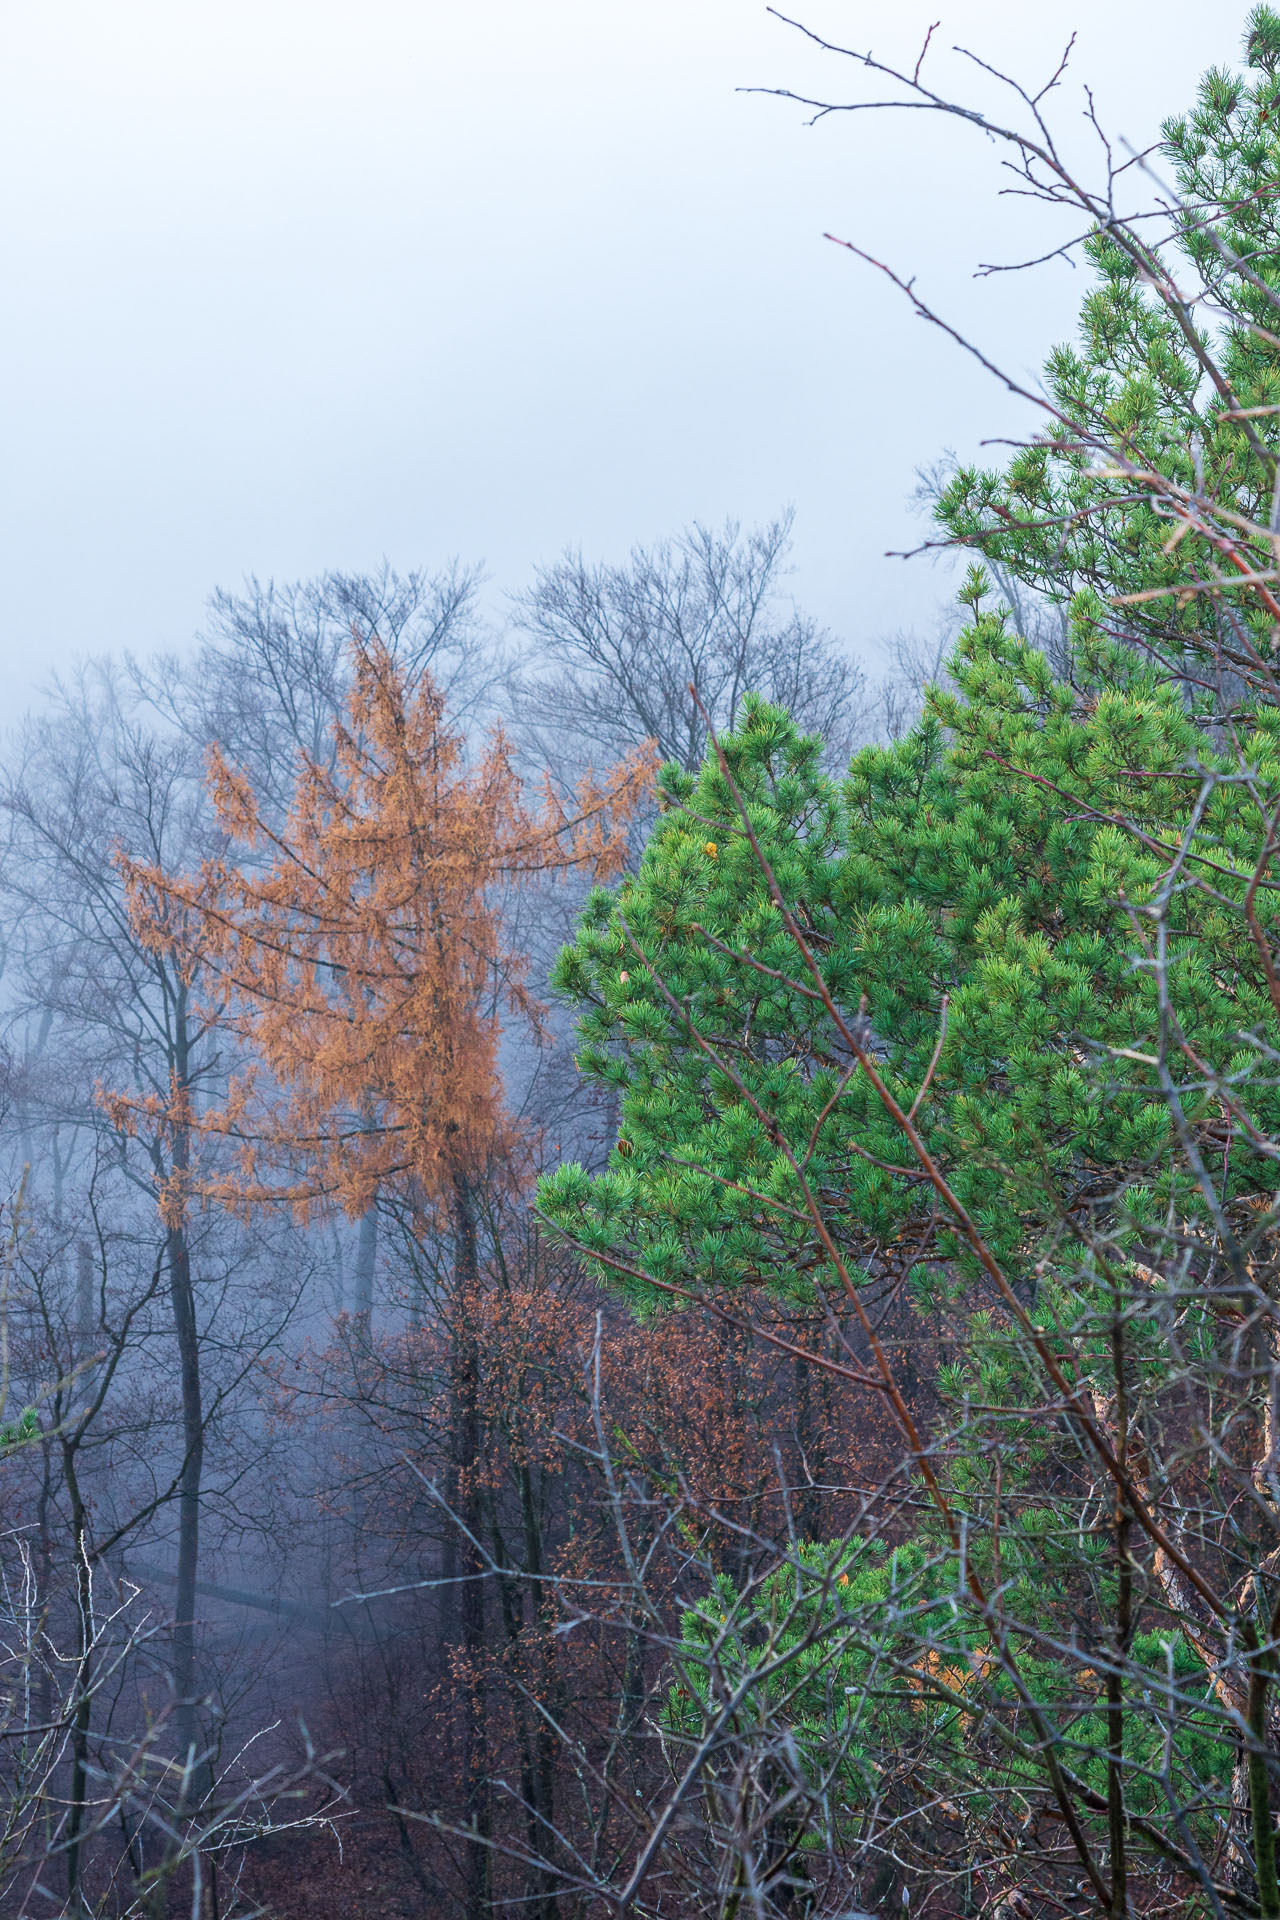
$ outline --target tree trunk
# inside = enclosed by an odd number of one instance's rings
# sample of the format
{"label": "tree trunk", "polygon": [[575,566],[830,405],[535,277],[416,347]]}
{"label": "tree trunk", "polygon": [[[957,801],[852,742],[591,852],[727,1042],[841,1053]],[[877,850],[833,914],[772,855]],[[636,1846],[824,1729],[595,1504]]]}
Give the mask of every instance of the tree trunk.
{"label": "tree trunk", "polygon": [[93,1254],[89,1241],[82,1237],[77,1242],[76,1309],[77,1359],[82,1365],[92,1351],[97,1321],[95,1295]]}
{"label": "tree trunk", "polygon": [[[536,1638],[537,1682],[542,1700],[560,1716],[554,1643],[554,1609],[544,1571],[542,1514],[532,1471],[526,1459],[520,1469],[520,1491],[526,1562]],[[555,1780],[556,1742],[547,1719],[537,1716],[534,1734],[533,1805],[539,1819],[539,1853],[553,1861],[556,1829]],[[537,1872],[539,1898],[532,1909],[536,1920],[555,1920],[559,1912],[552,1871],[546,1867]]]}
{"label": "tree trunk", "polygon": [[176,1743],[180,1764],[192,1765],[198,1746],[196,1699],[196,1595],[204,1442],[204,1431],[199,1344],[188,1237],[184,1225],[170,1228],[167,1245],[170,1293],[179,1359],[181,1393],[183,1458],[178,1488],[178,1542],[173,1659]]}
{"label": "tree trunk", "polygon": [[64,1478],[70,1502],[76,1566],[76,1660],[73,1715],[71,1729],[71,1776],[68,1799],[66,1856],[67,1862],[68,1912],[76,1920],[89,1912],[82,1893],[84,1829],[86,1825],[93,1645],[92,1580],[86,1535],[87,1517],[78,1481],[74,1447],[63,1447]]}
{"label": "tree trunk", "polygon": [[[192,1082],[185,985],[175,992],[173,1078],[178,1106],[174,1124],[171,1181],[173,1212],[168,1216],[166,1250],[171,1304],[179,1361],[183,1457],[178,1485],[178,1540],[173,1657],[176,1748],[181,1766],[194,1767],[199,1741],[196,1690],[196,1608],[205,1428],[201,1376],[201,1359],[186,1211],[191,1147],[190,1128],[182,1105],[190,1096]],[[198,1798],[203,1785],[192,1775],[187,1784],[188,1799]]]}
{"label": "tree trunk", "polygon": [[362,1214],[359,1221],[357,1251],[354,1271],[353,1314],[359,1333],[366,1341],[371,1330],[378,1236],[378,1214],[376,1200]]}
{"label": "tree trunk", "polygon": [[463,1527],[457,1547],[458,1609],[466,1683],[464,1703],[464,1824],[474,1837],[467,1841],[465,1920],[482,1920],[490,1912],[492,1811],[482,1678],[485,1652],[485,1605],[484,1564],[479,1548],[481,1506],[478,1470],[480,1458],[479,1350],[470,1320],[478,1279],[478,1253],[474,1200],[468,1181],[461,1175],[455,1177],[453,1199],[456,1258],[452,1337],[454,1475],[456,1510]]}

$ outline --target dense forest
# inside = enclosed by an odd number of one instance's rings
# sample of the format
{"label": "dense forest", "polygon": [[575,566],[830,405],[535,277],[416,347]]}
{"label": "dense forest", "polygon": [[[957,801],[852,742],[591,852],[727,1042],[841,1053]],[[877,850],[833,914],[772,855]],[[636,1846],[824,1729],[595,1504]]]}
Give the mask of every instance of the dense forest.
{"label": "dense forest", "polygon": [[[789,525],[694,527],[608,566],[567,551],[493,620],[462,564],[218,592],[194,653],[87,664],[6,740],[1,770],[3,1262],[0,1272],[0,1911],[27,1920],[327,1920],[339,1915],[668,1920],[1280,1916],[1280,320],[1280,13],[1251,13],[1241,67],[1212,70],[1148,156],[1097,143],[1100,182],[1086,183],[1054,139],[1050,96],[1009,83],[1010,125],[930,89],[929,42],[902,73],[832,46],[838,69],[990,136],[1088,275],[1076,335],[1019,394],[1033,425],[991,464],[928,467],[929,546],[963,558],[956,622],[877,681],[789,598]],[[920,319],[952,328],[900,281]]]}

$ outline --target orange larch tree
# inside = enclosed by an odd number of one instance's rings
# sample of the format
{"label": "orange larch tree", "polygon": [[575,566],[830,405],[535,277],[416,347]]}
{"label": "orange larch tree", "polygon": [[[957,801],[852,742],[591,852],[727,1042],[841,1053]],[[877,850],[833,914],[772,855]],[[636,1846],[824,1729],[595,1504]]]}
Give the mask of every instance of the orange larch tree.
{"label": "orange larch tree", "polygon": [[505,1019],[515,1017],[538,1029],[542,1012],[504,935],[504,896],[510,888],[579,868],[615,873],[626,851],[626,825],[652,784],[653,754],[639,750],[601,780],[589,775],[568,806],[547,779],[531,797],[498,730],[472,765],[430,679],[413,682],[377,638],[354,639],[347,715],[336,724],[332,766],[302,758],[291,812],[281,828],[271,826],[249,783],[215,748],[210,755],[210,790],[228,850],[188,877],[124,859],[131,913],[143,939],[156,948],[185,947],[221,995],[220,1020],[247,1044],[224,1105],[200,1124],[235,1141],[235,1169],[204,1179],[205,1189],[241,1205],[284,1199],[302,1213],[326,1202],[357,1218],[381,1188],[398,1187],[425,1216],[455,1212],[459,1184],[517,1147],[503,1098],[497,1053]]}
{"label": "orange larch tree", "polygon": [[[445,1504],[458,1522],[440,1569],[444,1590],[456,1594],[458,1672],[470,1703],[465,1740],[466,1913],[473,1920],[488,1911],[492,1870],[489,1739],[481,1687],[486,1635],[485,1571],[479,1541],[483,1502],[482,1289],[477,1226],[481,1187],[512,1185],[524,1145],[504,1101],[498,1050],[507,1019],[540,1028],[541,1012],[505,930],[509,891],[581,867],[602,876],[618,869],[627,847],[626,825],[652,785],[654,753],[641,749],[601,780],[588,776],[568,806],[548,780],[531,796],[499,731],[472,763],[430,680],[410,678],[378,638],[354,638],[350,698],[327,764],[303,757],[288,819],[273,826],[247,779],[213,751],[210,789],[227,850],[185,878],[122,859],[131,912],[141,939],[216,984],[217,1016],[244,1044],[224,1105],[196,1124],[235,1143],[232,1166],[190,1175],[201,1190],[242,1208],[285,1201],[303,1216],[320,1204],[366,1220],[380,1191],[397,1193],[421,1231],[440,1224],[454,1239],[454,1274],[447,1323]],[[356,1345],[369,1352],[367,1312]]]}

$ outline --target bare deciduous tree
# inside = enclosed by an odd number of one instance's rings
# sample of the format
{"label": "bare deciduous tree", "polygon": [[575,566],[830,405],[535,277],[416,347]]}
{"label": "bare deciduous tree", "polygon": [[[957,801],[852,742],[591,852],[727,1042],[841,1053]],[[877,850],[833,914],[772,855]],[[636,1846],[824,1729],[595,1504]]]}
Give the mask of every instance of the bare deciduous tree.
{"label": "bare deciduous tree", "polygon": [[847,753],[867,730],[865,675],[832,634],[786,599],[783,588],[793,520],[790,512],[766,525],[745,531],[733,520],[717,531],[696,523],[675,538],[633,549],[627,565],[591,565],[576,551],[538,572],[534,586],[514,602],[514,621],[530,648],[515,688],[515,714],[548,765],[604,763],[653,738],[661,757],[691,770],[701,763],[706,733],[687,693],[693,682],[717,726],[731,726],[744,693],[751,690],[788,709],[803,728],[822,735],[834,760]]}

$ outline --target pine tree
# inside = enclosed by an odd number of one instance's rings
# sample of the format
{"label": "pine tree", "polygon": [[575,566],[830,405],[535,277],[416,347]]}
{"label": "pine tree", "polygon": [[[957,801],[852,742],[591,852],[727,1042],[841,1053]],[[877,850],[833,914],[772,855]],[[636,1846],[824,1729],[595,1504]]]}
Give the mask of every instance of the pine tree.
{"label": "pine tree", "polygon": [[1068,609],[1075,645],[1086,650],[1099,635],[1119,635],[1221,696],[1224,665],[1230,685],[1269,683],[1273,623],[1280,615],[1272,530],[1278,493],[1277,426],[1280,401],[1280,15],[1264,4],[1251,12],[1244,40],[1248,75],[1213,68],[1203,79],[1195,109],[1166,121],[1154,165],[1171,173],[1176,198],[1170,218],[1157,224],[1116,220],[1097,229],[1086,245],[1097,283],[1082,305],[1078,341],[1055,350],[1044,369],[1044,389],[1058,417],[1001,470],[961,466],[941,495],[937,516],[948,537],[997,561],[1013,578]]}
{"label": "pine tree", "polygon": [[[581,1070],[621,1097],[621,1136],[602,1174],[564,1167],[540,1189],[544,1217],[645,1312],[713,1297],[748,1315],[753,1292],[824,1303],[844,1342],[843,1380],[893,1407],[903,1435],[902,1486],[929,1509],[914,1546],[959,1623],[949,1648],[923,1633],[904,1651],[902,1606],[843,1618],[846,1643],[876,1649],[871,1668],[926,1673],[930,1657],[968,1661],[950,1780],[968,1809],[961,1850],[990,1897],[1061,1898],[1061,1855],[1032,1845],[1018,1870],[985,1868],[1013,1805],[1033,1794],[1104,1911],[1122,1916],[1170,1876],[1189,1912],[1248,1902],[1280,1915],[1272,1805],[1280,1776],[1280,1719],[1272,1696],[1280,1625],[1276,1159],[1280,1158],[1279,701],[1271,664],[1277,626],[1270,409],[1280,405],[1275,215],[1280,17],[1261,7],[1250,18],[1251,82],[1210,73],[1195,113],[1165,129],[1182,196],[1169,258],[1182,249],[1226,316],[1211,339],[1173,267],[1131,223],[1096,235],[1081,349],[1055,354],[1048,373],[1060,426],[994,474],[958,473],[939,506],[945,528],[1069,610],[1073,649],[1065,678],[1014,631],[977,567],[964,587],[972,618],[918,728],[892,748],[862,751],[842,784],[822,777],[819,745],[758,699],[694,777],[665,768],[660,813],[638,874],[593,897],[555,983],[579,1009]],[[906,1284],[933,1344],[933,1404],[902,1393],[863,1296]],[[1240,1739],[1232,1780],[1166,1782],[1152,1798],[1157,1756]],[[1199,1859],[1187,1820],[1207,1804],[1227,1845],[1220,1866]],[[788,1662],[818,1658],[793,1587]],[[1030,1727],[1031,1774],[998,1772]],[[808,1705],[808,1748],[832,1730]]]}
{"label": "pine tree", "polygon": [[[780,712],[755,702],[723,753],[761,850],[838,1003],[865,1010],[866,1039],[883,1081],[999,1257],[1027,1288],[1062,1220],[1094,1205],[1113,1215],[1120,1185],[1132,1216],[1203,1209],[1196,1173],[1175,1129],[1152,1049],[1164,992],[1189,1048],[1226,1078],[1240,1119],[1223,1196],[1230,1201],[1271,1193],[1271,1157],[1254,1146],[1280,1129],[1271,1063],[1239,1037],[1275,1023],[1266,967],[1242,908],[1258,852],[1257,794],[1280,796],[1280,712],[1259,708],[1251,739],[1256,791],[1234,781],[1231,755],[1210,756],[1171,682],[1128,650],[1110,649],[1108,690],[1081,694],[1054,681],[1043,657],[1008,632],[1001,614],[978,611],[952,662],[956,692],[935,692],[924,724],[896,746],[858,754],[843,788],[819,774],[817,750]],[[944,1219],[918,1165],[903,1167],[903,1131],[849,1052],[808,980],[725,776],[712,755],[696,782],[667,768],[660,787],[666,803],[637,876],[592,897],[576,944],[561,957],[555,984],[580,1005],[581,1070],[622,1095],[622,1133],[608,1171],[594,1180],[564,1167],[542,1188],[547,1215],[603,1259],[618,1258],[657,1281],[799,1288],[824,1260],[804,1193],[807,1184],[855,1269],[899,1243],[975,1274],[974,1254]],[[1217,892],[1187,886],[1170,901],[1164,932],[1181,957],[1166,977],[1134,962],[1146,910],[1207,786],[1198,832],[1214,848]],[[1191,1138],[1220,1124],[1222,1091],[1212,1077],[1183,1103]],[[1264,938],[1278,915],[1270,893],[1254,906]]]}

